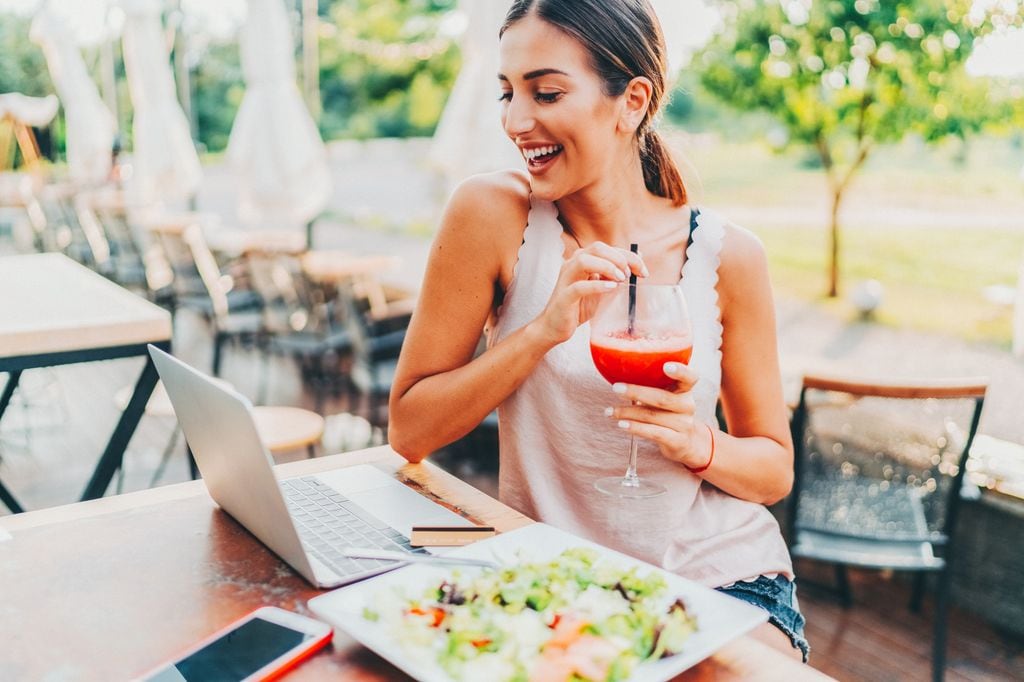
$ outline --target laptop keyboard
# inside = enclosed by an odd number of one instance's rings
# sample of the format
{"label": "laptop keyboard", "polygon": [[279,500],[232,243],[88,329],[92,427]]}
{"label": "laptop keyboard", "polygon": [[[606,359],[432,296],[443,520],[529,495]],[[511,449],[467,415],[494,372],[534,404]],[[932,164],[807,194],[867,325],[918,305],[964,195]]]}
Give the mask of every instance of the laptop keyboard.
{"label": "laptop keyboard", "polygon": [[383,566],[395,566],[395,561],[371,559],[353,559],[344,557],[340,550],[344,548],[373,548],[407,552],[413,554],[426,554],[426,549],[411,547],[409,539],[337,491],[312,476],[281,481],[280,485],[293,520],[303,544],[310,553],[340,576],[347,577],[378,569]]}

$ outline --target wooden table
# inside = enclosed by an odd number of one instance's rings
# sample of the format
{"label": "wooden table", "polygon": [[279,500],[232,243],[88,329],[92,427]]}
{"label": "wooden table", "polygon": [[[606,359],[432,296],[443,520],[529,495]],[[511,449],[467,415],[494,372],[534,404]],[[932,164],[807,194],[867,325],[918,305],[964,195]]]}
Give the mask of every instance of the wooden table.
{"label": "wooden table", "polygon": [[361,276],[375,276],[384,271],[398,267],[402,260],[397,256],[377,255],[358,256],[342,250],[316,250],[303,254],[301,263],[303,270],[310,279],[319,283],[337,285]]}
{"label": "wooden table", "polygon": [[232,258],[241,257],[254,253],[292,255],[297,256],[307,251],[306,236],[299,231],[283,230],[210,229],[204,233],[211,249]]}
{"label": "wooden table", "polygon": [[[0,372],[10,375],[0,397],[0,419],[9,404],[23,371],[27,369],[145,355],[146,362],[132,395],[82,495],[82,500],[102,497],[115,471],[120,467],[124,451],[144,411],[146,403],[157,381],[157,374],[146,349],[148,342],[164,349],[170,349],[172,330],[170,314],[59,253],[0,257]],[[14,512],[22,511],[20,505],[0,481],[0,500]]]}
{"label": "wooden table", "polygon": [[[0,518],[0,536],[7,530],[12,539],[0,540],[0,613],[0,679],[121,680],[140,673],[260,605],[274,605],[308,614],[305,602],[318,593],[212,503],[200,481]],[[277,466],[279,476],[295,476],[368,462],[476,522],[489,524],[504,532],[531,523],[529,519],[428,463],[409,465],[387,446]],[[685,680],[822,679],[820,673],[749,637],[742,637],[679,678]],[[342,680],[360,682],[408,679],[402,673],[339,631],[332,646],[288,675],[293,680]]]}
{"label": "wooden table", "polygon": [[378,317],[388,317],[389,302],[386,288],[378,277],[381,273],[398,267],[401,263],[401,259],[395,256],[381,255],[370,255],[360,256],[339,250],[314,250],[302,255],[301,264],[303,271],[309,280],[324,288],[328,297],[333,297],[342,286],[349,284],[354,285],[357,295],[366,297],[371,315]]}

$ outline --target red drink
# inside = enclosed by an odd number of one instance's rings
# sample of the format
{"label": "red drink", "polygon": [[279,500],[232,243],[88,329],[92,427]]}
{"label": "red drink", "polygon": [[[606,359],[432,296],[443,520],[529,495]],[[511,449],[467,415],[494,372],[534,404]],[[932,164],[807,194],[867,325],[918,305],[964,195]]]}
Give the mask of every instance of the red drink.
{"label": "red drink", "polygon": [[676,382],[664,374],[663,365],[667,362],[688,363],[692,354],[692,339],[688,336],[637,337],[629,335],[625,330],[592,337],[590,347],[594,363],[600,374],[611,383],[620,382],[666,389],[672,388]]}

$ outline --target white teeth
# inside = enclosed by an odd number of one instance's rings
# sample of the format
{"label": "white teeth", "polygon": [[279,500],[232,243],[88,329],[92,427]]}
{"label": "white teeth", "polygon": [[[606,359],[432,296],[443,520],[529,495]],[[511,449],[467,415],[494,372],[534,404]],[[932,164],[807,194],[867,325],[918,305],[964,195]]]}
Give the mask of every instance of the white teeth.
{"label": "white teeth", "polygon": [[523,150],[524,157],[529,161],[544,155],[553,153],[562,149],[561,145],[551,145],[547,146]]}

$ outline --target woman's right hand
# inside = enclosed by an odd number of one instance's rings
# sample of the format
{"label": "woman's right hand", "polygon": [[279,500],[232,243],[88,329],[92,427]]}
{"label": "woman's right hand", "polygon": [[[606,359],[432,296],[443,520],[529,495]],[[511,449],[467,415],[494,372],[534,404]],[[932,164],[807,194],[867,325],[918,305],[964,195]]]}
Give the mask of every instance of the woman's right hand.
{"label": "woman's right hand", "polygon": [[554,289],[544,310],[534,321],[545,339],[554,345],[567,341],[579,326],[591,317],[596,306],[596,296],[612,291],[621,283],[626,283],[631,272],[641,277],[649,276],[641,256],[627,250],[610,246],[602,242],[595,242],[583,248],[578,249],[563,263]]}

